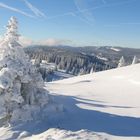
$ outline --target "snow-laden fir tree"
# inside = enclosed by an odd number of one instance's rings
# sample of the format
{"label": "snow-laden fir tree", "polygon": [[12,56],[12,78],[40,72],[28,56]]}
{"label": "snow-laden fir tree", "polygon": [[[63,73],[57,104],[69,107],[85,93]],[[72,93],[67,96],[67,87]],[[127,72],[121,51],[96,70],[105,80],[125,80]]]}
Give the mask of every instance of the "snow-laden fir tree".
{"label": "snow-laden fir tree", "polygon": [[38,109],[38,110],[42,108],[44,106],[46,106],[49,101],[49,98],[48,93],[43,87],[44,85],[43,80],[41,76],[37,71],[35,67],[33,67],[29,60],[28,56],[24,53],[23,48],[18,42],[18,37],[19,37],[17,24],[18,25],[16,18],[12,17],[9,21],[7,26],[7,30],[5,35],[1,43],[0,44],[0,119],[9,120],[13,121],[16,120],[24,120],[31,119],[34,111]]}
{"label": "snow-laden fir tree", "polygon": [[119,61],[118,66],[118,67],[122,67],[126,65],[125,62],[123,55]]}
{"label": "snow-laden fir tree", "polygon": [[96,72],[96,64],[95,64],[91,67],[90,72],[91,75],[93,73]]}
{"label": "snow-laden fir tree", "polygon": [[94,73],[94,68],[93,66],[90,70],[90,74]]}
{"label": "snow-laden fir tree", "polygon": [[132,66],[133,64],[137,64],[138,62],[138,60],[136,56],[135,55],[132,62]]}

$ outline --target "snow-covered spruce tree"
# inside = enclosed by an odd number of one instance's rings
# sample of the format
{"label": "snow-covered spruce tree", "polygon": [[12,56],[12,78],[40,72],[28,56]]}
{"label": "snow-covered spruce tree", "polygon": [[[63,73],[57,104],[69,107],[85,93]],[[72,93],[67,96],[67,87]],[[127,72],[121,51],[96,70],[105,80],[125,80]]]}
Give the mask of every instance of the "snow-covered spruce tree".
{"label": "snow-covered spruce tree", "polygon": [[94,65],[90,70],[90,74],[94,73]]}
{"label": "snow-covered spruce tree", "polygon": [[137,64],[138,62],[138,60],[136,56],[135,55],[132,62],[132,66],[133,64]]}
{"label": "snow-covered spruce tree", "polygon": [[12,17],[9,21],[7,26],[7,30],[2,42],[0,44],[0,119],[2,119],[6,121],[10,120],[11,122],[17,120],[27,120],[32,119],[32,115],[38,110],[38,111],[49,102],[49,98],[48,93],[43,87],[44,85],[43,80],[41,76],[37,71],[35,67],[33,67],[29,60],[28,56],[24,53],[22,46],[18,43],[18,37],[19,37],[17,24],[18,25],[16,18]]}
{"label": "snow-covered spruce tree", "polygon": [[122,67],[126,65],[125,62],[123,55],[119,61],[118,65],[118,69],[120,67]]}

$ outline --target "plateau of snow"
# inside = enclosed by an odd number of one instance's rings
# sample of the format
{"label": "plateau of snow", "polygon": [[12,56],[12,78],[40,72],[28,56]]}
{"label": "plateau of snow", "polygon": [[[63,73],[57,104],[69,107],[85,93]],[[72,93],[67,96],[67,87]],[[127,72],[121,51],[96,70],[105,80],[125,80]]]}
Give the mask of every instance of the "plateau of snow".
{"label": "plateau of snow", "polygon": [[139,140],[140,138],[140,80],[140,64],[136,64],[134,65],[128,66],[106,71],[102,72],[99,72],[82,76],[79,76],[59,81],[52,82],[50,83],[46,83],[46,88],[49,90],[53,100],[57,104],[62,105],[62,112],[50,113],[47,121],[41,120],[37,122],[30,122],[26,124],[21,124],[17,126],[13,127],[4,127],[4,126],[0,128],[0,139],[9,139],[38,140],[88,140]]}

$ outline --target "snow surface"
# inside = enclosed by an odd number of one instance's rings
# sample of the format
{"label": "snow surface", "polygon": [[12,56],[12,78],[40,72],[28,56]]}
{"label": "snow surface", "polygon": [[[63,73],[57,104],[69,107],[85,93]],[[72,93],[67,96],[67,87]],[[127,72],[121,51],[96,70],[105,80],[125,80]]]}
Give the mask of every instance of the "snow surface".
{"label": "snow surface", "polygon": [[104,57],[100,56],[95,56],[98,58],[105,61],[108,61],[108,59]]}
{"label": "snow surface", "polygon": [[[104,72],[100,72],[82,76],[80,76],[50,83],[47,85],[47,89],[49,89],[52,93],[56,93],[53,95],[58,97],[61,103],[63,102],[64,106],[67,111],[68,115],[63,118],[61,127],[68,130],[78,131],[76,130],[84,129],[96,132],[102,132],[111,136],[120,137],[126,137],[130,140],[130,137],[134,137],[140,140],[140,101],[139,103],[140,95],[140,73],[139,75],[140,68],[140,64],[135,64],[137,65],[118,68],[113,70],[109,70]],[[110,138],[113,139],[115,138]]]}
{"label": "snow surface", "polygon": [[136,64],[134,65],[128,66],[102,72],[99,72],[82,76],[78,76],[76,77],[50,83],[46,83],[46,88],[49,90],[53,100],[61,111],[51,111],[54,110],[53,106],[47,108],[50,108],[50,112],[47,118],[47,121],[42,120],[35,122],[30,122],[13,127],[0,127],[0,139],[5,140],[17,139],[24,140],[88,140],[139,140],[140,138],[140,79],[140,64]]}
{"label": "snow surface", "polygon": [[112,47],[113,48],[109,48],[112,50],[117,52],[122,51],[120,49]]}

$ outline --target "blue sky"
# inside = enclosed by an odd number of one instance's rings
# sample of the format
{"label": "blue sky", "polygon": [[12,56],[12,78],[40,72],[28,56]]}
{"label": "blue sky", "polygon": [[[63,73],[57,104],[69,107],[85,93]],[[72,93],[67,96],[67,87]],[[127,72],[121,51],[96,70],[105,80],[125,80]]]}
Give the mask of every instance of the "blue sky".
{"label": "blue sky", "polygon": [[3,26],[7,24],[7,20],[12,16],[16,16],[18,18],[20,26],[20,33],[24,36],[33,40],[41,40],[54,39],[59,40],[66,43],[78,46],[93,45],[110,45],[126,47],[140,47],[140,0],[0,0],[0,32],[1,36],[4,32]]}

